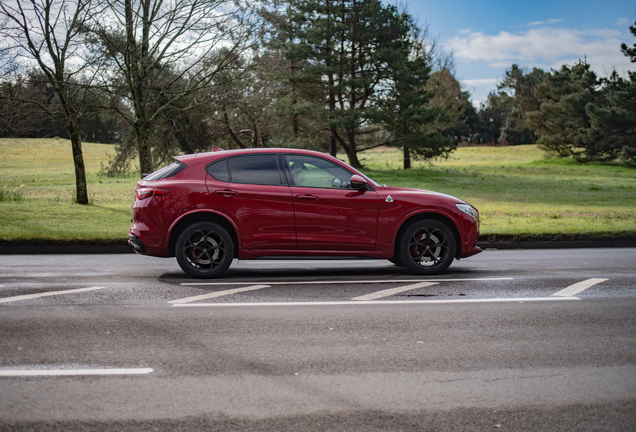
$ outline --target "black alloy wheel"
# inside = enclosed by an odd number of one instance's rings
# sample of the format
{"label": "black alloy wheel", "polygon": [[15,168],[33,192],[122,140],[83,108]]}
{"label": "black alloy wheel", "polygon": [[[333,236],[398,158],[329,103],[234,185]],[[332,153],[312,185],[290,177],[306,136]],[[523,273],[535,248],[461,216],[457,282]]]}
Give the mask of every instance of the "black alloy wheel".
{"label": "black alloy wheel", "polygon": [[175,254],[180,267],[189,275],[196,278],[215,278],[224,273],[231,264],[234,254],[234,245],[228,232],[218,224],[210,222],[198,222],[187,227],[179,236],[176,243]]}
{"label": "black alloy wheel", "polygon": [[443,223],[436,220],[424,219],[411,224],[402,234],[398,248],[398,255],[402,264],[412,273],[430,275],[442,273],[451,265],[456,253],[456,242],[455,237],[450,229]]}

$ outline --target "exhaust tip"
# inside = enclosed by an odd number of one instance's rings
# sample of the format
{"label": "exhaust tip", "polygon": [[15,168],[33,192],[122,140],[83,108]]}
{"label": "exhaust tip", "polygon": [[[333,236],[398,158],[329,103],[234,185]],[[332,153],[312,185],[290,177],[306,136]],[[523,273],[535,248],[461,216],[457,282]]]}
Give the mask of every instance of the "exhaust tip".
{"label": "exhaust tip", "polygon": [[129,234],[128,239],[128,244],[133,248],[134,252],[135,252],[139,254],[147,254],[147,249],[143,242],[137,237],[133,234]]}

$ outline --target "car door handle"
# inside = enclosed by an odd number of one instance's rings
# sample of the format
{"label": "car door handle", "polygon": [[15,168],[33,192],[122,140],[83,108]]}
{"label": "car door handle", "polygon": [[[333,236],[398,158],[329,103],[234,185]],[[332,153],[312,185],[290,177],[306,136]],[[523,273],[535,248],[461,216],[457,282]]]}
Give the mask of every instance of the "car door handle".
{"label": "car door handle", "polygon": [[229,197],[237,194],[237,192],[232,190],[218,190],[214,192],[218,195]]}
{"label": "car door handle", "polygon": [[298,199],[307,200],[316,200],[319,198],[316,196],[307,194],[305,195],[298,195],[297,197]]}

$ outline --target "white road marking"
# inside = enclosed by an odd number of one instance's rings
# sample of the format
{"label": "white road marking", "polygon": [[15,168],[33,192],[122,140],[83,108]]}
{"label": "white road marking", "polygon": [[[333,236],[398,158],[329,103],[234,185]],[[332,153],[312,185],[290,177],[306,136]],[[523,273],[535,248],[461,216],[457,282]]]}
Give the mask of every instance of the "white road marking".
{"label": "white road marking", "polygon": [[283,306],[319,306],[360,305],[376,305],[380,304],[384,305],[405,304],[442,304],[465,303],[491,303],[520,302],[518,303],[545,301],[580,300],[578,297],[540,297],[536,298],[507,298],[485,299],[467,299],[445,300],[381,300],[370,302],[338,301],[322,302],[278,302],[246,303],[205,303],[183,304],[176,304],[173,306],[186,307],[260,307]]}
{"label": "white road marking", "polygon": [[437,283],[429,282],[423,282],[410,285],[404,286],[388,289],[365,295],[354,298],[352,300],[364,301],[368,301],[390,296],[403,292],[434,285],[437,285]]}
{"label": "white road marking", "polygon": [[10,377],[33,376],[63,376],[86,375],[127,375],[146,374],[154,372],[152,368],[145,368],[123,369],[90,369],[60,370],[41,370],[37,369],[33,370],[0,370],[0,377]]}
{"label": "white road marking", "polygon": [[0,298],[0,303],[4,303],[25,300],[58,295],[86,292],[98,290],[106,288],[104,287],[90,287],[88,288],[84,288],[68,290],[60,291],[47,292],[43,293],[26,295],[4,298]]}
{"label": "white road marking", "polygon": [[[329,281],[305,281],[263,282],[259,282],[259,284],[276,285],[296,285],[329,284],[377,284],[400,283],[438,282],[455,282],[478,281],[495,281],[514,280],[514,278],[471,278],[467,279],[423,279],[419,280],[415,279],[397,280],[361,280]],[[191,283],[181,283],[181,286],[208,286],[243,285],[249,282],[193,282]]]}
{"label": "white road marking", "polygon": [[246,287],[233,289],[214,292],[212,293],[195,296],[171,301],[167,302],[175,305],[179,305],[196,301],[224,296],[247,291],[256,290],[264,288],[270,287],[270,285],[254,285]]}
{"label": "white road marking", "polygon": [[558,297],[568,297],[573,296],[592,286],[597,284],[609,280],[607,279],[597,278],[593,278],[572,285],[552,295]]}

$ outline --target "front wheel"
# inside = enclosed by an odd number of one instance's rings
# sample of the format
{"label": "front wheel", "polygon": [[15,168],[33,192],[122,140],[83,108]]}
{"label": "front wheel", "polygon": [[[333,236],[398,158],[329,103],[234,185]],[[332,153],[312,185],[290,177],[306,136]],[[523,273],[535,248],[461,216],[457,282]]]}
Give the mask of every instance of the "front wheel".
{"label": "front wheel", "polygon": [[226,230],[218,224],[210,222],[198,222],[187,227],[178,237],[175,247],[175,253],[179,266],[189,275],[196,278],[214,278],[223,274],[231,264],[234,254],[234,245],[230,236]]}
{"label": "front wheel", "polygon": [[446,270],[452,262],[456,253],[456,242],[455,237],[449,227],[443,223],[436,220],[425,219],[416,222],[410,225],[403,233],[399,240],[398,255],[402,264],[412,273],[428,275],[438,274]]}

